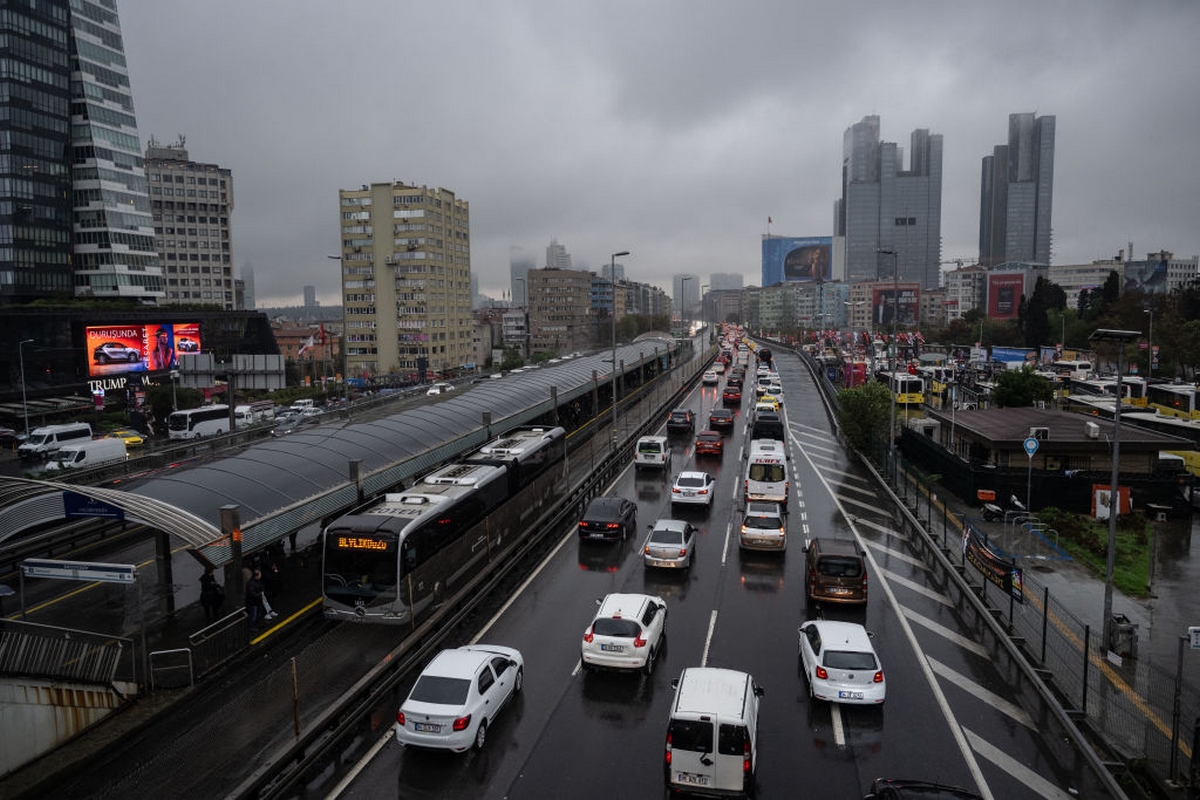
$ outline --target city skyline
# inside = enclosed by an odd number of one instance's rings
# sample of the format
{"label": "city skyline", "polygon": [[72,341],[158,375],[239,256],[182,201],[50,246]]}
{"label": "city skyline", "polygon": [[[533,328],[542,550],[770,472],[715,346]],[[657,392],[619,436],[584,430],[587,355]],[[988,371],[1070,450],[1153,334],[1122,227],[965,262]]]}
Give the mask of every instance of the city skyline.
{"label": "city skyline", "polygon": [[[941,259],[978,257],[981,158],[998,143],[1011,113],[1056,116],[1052,263],[1090,263],[1134,244],[1134,258],[1164,248],[1186,257],[1200,252],[1197,202],[1185,169],[1200,109],[1184,58],[1133,59],[1110,56],[1112,42],[1155,42],[1156,53],[1186,53],[1200,16],[1194,4],[1166,3],[1135,7],[1104,1],[1081,9],[1030,3],[964,9],[957,4],[931,3],[920,13],[863,26],[875,4],[816,5],[764,1],[740,9],[709,2],[621,8],[560,8],[531,1],[462,15],[451,8],[409,7],[359,0],[335,15],[323,4],[298,1],[272,13],[222,0],[200,7],[177,0],[118,0],[141,142],[186,133],[193,158],[231,168],[240,191],[232,228],[236,263],[254,264],[260,305],[282,304],[313,283],[323,304],[338,302],[337,229],[329,221],[340,190],[384,179],[452,189],[472,202],[471,260],[481,293],[500,298],[508,287],[511,246],[538,253],[554,238],[572,254],[575,266],[599,272],[612,252],[631,251],[623,261],[627,278],[669,288],[673,273],[737,273],[757,285],[761,235],[831,236],[834,201],[839,198],[842,132],[864,116],[879,115],[882,140],[906,146],[911,131],[924,128],[944,137]],[[400,102],[378,102],[378,91],[390,75],[401,88]],[[394,61],[396,31],[404,31],[406,59]],[[177,30],[211,47],[178,47]],[[357,74],[383,75],[383,82],[353,80]]]}

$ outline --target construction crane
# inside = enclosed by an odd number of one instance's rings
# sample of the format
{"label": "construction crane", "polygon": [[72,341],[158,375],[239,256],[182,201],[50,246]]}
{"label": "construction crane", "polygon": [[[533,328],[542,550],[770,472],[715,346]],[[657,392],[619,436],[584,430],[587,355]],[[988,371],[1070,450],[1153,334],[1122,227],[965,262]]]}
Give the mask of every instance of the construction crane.
{"label": "construction crane", "polygon": [[938,262],[939,267],[952,264],[957,265],[958,268],[962,268],[965,263],[974,261],[973,259],[961,258],[954,259],[946,260]]}

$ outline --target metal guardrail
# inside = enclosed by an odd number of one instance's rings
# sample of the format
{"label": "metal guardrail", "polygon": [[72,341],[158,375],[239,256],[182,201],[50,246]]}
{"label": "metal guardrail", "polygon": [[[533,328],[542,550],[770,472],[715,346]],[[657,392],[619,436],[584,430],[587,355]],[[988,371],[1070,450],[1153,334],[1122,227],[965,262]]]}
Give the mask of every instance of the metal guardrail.
{"label": "metal guardrail", "polygon": [[132,659],[134,648],[131,639],[66,628],[43,625],[20,620],[0,619],[0,674],[15,675],[35,675],[40,678],[109,686],[118,677],[136,677],[121,674],[123,669],[132,674],[137,668]]}

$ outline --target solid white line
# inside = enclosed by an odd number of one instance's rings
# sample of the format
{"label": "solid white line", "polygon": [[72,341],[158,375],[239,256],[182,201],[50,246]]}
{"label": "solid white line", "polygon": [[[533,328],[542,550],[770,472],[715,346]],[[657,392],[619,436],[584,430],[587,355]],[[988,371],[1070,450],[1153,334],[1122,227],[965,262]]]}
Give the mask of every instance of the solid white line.
{"label": "solid white line", "polygon": [[964,732],[973,749],[1001,769],[1027,786],[1038,796],[1052,800],[1072,800],[1073,795],[1062,790],[998,748],[992,745],[965,727]]}
{"label": "solid white line", "polygon": [[835,744],[840,748],[846,746],[846,740],[845,729],[841,714],[840,706],[835,703],[827,703],[830,708],[831,718]]}
{"label": "solid white line", "polygon": [[366,752],[352,768],[325,796],[326,800],[332,800],[340,796],[365,768],[394,736],[394,727],[389,726],[386,733]]}
{"label": "solid white line", "polygon": [[707,660],[712,639],[718,614],[715,608],[711,615],[700,664],[702,667],[707,665]]}
{"label": "solid white line", "polygon": [[722,568],[726,565],[732,527],[732,523],[727,523],[722,552],[721,561]]}
{"label": "solid white line", "polygon": [[953,684],[961,688],[1021,724],[1032,730],[1039,730],[1038,726],[1023,709],[981,686],[970,678],[956,671],[935,659],[929,658],[930,664],[936,674]]}
{"label": "solid white line", "polygon": [[964,637],[944,626],[908,608],[904,608],[901,612],[902,616],[909,619],[934,633],[939,635],[960,647],[986,659],[990,658],[988,651],[981,645]]}
{"label": "solid white line", "polygon": [[506,610],[520,597],[523,592],[549,563],[567,542],[573,540],[574,530],[569,530],[559,543],[542,561],[530,576],[526,579],[483,627],[476,636],[471,639],[470,644],[477,644],[483,636],[495,623]]}

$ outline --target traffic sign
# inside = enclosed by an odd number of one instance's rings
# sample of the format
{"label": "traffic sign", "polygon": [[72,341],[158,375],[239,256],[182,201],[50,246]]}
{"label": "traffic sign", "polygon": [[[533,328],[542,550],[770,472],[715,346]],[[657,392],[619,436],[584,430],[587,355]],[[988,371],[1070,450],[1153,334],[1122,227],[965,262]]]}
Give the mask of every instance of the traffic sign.
{"label": "traffic sign", "polygon": [[1023,443],[1025,451],[1030,458],[1035,454],[1039,446],[1039,440],[1031,436],[1025,439]]}
{"label": "traffic sign", "polygon": [[136,565],[93,562],[86,562],[30,558],[20,563],[24,576],[31,577],[54,578],[73,580],[132,584],[136,576]]}
{"label": "traffic sign", "polygon": [[1191,649],[1200,649],[1200,626],[1191,626],[1187,628],[1191,643]]}

